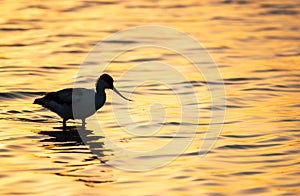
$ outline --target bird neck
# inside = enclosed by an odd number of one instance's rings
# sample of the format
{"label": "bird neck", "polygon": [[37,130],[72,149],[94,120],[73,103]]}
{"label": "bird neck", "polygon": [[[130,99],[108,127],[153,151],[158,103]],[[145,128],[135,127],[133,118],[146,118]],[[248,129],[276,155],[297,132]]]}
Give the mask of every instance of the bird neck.
{"label": "bird neck", "polygon": [[96,110],[97,110],[103,106],[106,100],[106,94],[104,89],[100,89],[102,90],[98,90],[96,91],[95,100],[95,104]]}

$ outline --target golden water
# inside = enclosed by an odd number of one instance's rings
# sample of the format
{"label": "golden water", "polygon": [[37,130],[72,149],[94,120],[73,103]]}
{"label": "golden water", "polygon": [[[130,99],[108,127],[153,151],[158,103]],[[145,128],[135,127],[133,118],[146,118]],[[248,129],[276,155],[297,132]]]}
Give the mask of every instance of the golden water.
{"label": "golden water", "polygon": [[[255,0],[169,1],[66,1],[19,1],[1,1],[0,12],[0,63],[1,67],[0,104],[0,195],[52,195],[56,194],[69,195],[208,195],[220,196],[225,195],[300,195],[300,157],[300,117],[299,113],[300,103],[299,65],[300,61],[300,2],[296,0],[277,1],[273,0],[259,1]],[[147,24],[168,26],[185,32],[200,41],[207,49],[218,65],[225,84],[227,105],[225,123],[216,143],[207,155],[200,158],[197,153],[209,122],[210,110],[210,99],[208,90],[202,78],[195,78],[193,69],[185,69],[186,61],[158,49],[129,52],[119,57],[107,71],[115,78],[120,91],[126,92],[126,86],[135,85],[135,78],[118,82],[118,77],[128,68],[142,62],[138,59],[153,59],[166,62],[178,68],[197,84],[196,90],[202,117],[200,121],[194,141],[180,157],[164,167],[145,172],[131,172],[118,169],[106,164],[91,153],[90,149],[83,143],[74,127],[65,132],[61,131],[61,119],[54,114],[32,103],[34,99],[46,92],[72,87],[79,67],[92,47],[112,33],[131,27]],[[112,114],[111,93],[108,91],[108,102],[97,115],[106,136],[128,149],[148,150],[169,142],[170,138],[164,136],[173,135],[179,123],[164,123],[164,131],[148,137],[135,137],[125,133],[123,129],[118,127]],[[171,92],[157,85],[138,87],[132,97],[136,101],[129,104],[130,111],[137,123],[144,122],[140,128],[147,130],[147,122],[151,118],[147,112],[153,100],[159,101],[165,108],[170,122],[177,122],[180,117],[177,100]],[[84,134],[88,135],[94,131],[88,124]],[[113,153],[104,155],[106,160],[114,157]],[[103,142],[103,151],[111,150]],[[70,121],[69,125],[74,126],[74,122]],[[167,92],[161,94],[153,92]]]}

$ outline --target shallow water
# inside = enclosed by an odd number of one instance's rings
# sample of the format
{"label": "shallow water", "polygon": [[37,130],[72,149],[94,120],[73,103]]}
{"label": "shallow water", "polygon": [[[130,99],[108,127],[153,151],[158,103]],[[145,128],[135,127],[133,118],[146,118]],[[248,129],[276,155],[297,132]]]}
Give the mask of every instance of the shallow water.
{"label": "shallow water", "polygon": [[[0,88],[0,147],[1,152],[0,171],[0,195],[52,195],[56,194],[73,195],[159,195],[163,194],[174,195],[299,195],[300,160],[299,155],[300,120],[299,111],[300,43],[299,28],[300,2],[293,0],[281,1],[269,0],[261,1],[233,0],[201,2],[195,1],[139,1],[139,3],[126,1],[82,1],[49,2],[31,1],[2,1],[0,9],[0,48],[1,81]],[[148,24],[157,25],[165,25],[187,33],[202,43],[214,59],[224,80],[226,92],[226,117],[221,133],[212,149],[204,157],[199,157],[198,152],[210,121],[211,109],[211,99],[206,81],[197,75],[188,62],[172,52],[160,49],[134,50],[117,57],[105,71],[114,76],[118,89],[128,96],[127,88],[136,86],[141,73],[148,72],[149,77],[157,75],[157,71],[152,72],[146,69],[136,71],[136,78],[119,79],[123,72],[141,63],[154,61],[167,63],[184,73],[188,80],[192,82],[199,104],[200,117],[193,142],[180,157],[163,167],[143,172],[132,172],[115,168],[107,163],[117,155],[107,144],[104,135],[124,148],[143,151],[157,148],[175,139],[174,135],[179,127],[192,128],[193,123],[181,122],[180,105],[172,90],[183,89],[190,84],[180,81],[174,83],[174,89],[170,89],[158,83],[147,83],[138,87],[130,97],[136,101],[124,106],[124,101],[112,101],[112,93],[108,92],[108,103],[96,114],[105,135],[99,134],[93,126],[93,120],[88,121],[86,130],[77,129],[73,121],[68,122],[68,131],[61,131],[61,118],[37,105],[32,105],[33,100],[46,92],[72,87],[80,65],[85,59],[87,54],[97,42],[118,31],[131,27]],[[118,124],[112,111],[113,107],[123,109],[127,105],[134,121],[127,126],[152,134],[145,136],[137,136],[126,133]],[[81,139],[82,134],[90,144],[97,143],[97,149],[90,149]],[[153,134],[153,129],[162,125],[163,129]],[[165,111],[166,120],[157,119]],[[192,93],[188,90],[183,90],[183,94],[188,96]],[[130,43],[118,42],[114,44],[126,45]],[[106,53],[115,48],[108,48]],[[93,154],[96,150],[99,156]]]}

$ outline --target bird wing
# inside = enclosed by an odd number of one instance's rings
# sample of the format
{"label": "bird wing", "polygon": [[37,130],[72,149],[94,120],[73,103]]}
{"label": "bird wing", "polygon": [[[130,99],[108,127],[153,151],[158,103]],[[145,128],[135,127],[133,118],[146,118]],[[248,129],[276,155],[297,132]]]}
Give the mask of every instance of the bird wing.
{"label": "bird wing", "polygon": [[82,98],[84,93],[86,93],[85,91],[89,92],[90,90],[82,88],[68,88],[56,92],[52,92],[48,93],[45,97],[47,99],[49,99],[58,103],[65,104],[70,104],[78,102]]}

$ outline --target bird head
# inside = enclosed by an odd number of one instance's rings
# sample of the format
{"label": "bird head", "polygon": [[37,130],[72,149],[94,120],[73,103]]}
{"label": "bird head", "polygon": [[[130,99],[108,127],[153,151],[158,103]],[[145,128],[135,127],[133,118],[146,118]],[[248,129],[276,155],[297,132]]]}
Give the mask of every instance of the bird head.
{"label": "bird head", "polygon": [[99,91],[101,89],[111,89],[121,97],[126,100],[130,101],[134,101],[125,97],[115,88],[113,82],[114,84],[114,81],[112,77],[110,75],[106,74],[102,74],[99,78],[96,85],[96,90]]}

